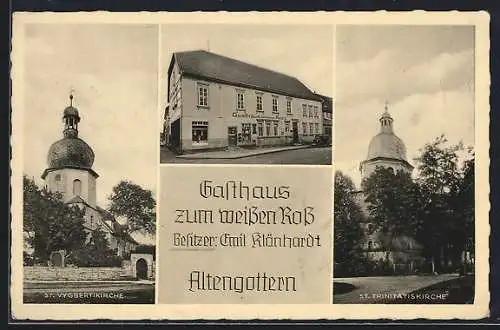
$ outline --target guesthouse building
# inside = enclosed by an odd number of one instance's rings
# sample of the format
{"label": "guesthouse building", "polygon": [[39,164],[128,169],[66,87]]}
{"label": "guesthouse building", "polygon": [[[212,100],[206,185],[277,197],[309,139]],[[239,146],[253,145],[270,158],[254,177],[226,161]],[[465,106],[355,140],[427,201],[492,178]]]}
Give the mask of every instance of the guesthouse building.
{"label": "guesthouse building", "polygon": [[288,75],[203,50],[196,51],[176,52],[172,56],[168,70],[168,103],[164,116],[163,140],[168,147],[179,153],[239,147],[290,145],[311,143],[316,135],[324,134],[322,103],[323,99],[312,91],[296,78]]}

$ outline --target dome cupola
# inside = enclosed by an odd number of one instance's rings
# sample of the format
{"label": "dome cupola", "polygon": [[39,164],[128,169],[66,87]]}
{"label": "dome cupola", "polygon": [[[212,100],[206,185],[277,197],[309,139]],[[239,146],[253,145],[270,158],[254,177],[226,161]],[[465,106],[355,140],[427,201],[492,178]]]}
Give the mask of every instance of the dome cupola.
{"label": "dome cupola", "polygon": [[78,126],[81,119],[79,115],[78,109],[73,106],[73,95],[70,95],[70,105],[64,109],[63,116],[64,127],[63,130],[63,138],[55,142],[50,146],[47,158],[47,163],[48,167],[42,176],[43,179],[48,171],[56,169],[67,168],[72,168],[89,170],[97,176],[97,175],[92,169],[94,158],[94,153],[91,147],[83,140],[78,137]]}
{"label": "dome cupola", "polygon": [[380,125],[380,132],[372,138],[369,144],[367,156],[365,160],[361,163],[360,168],[363,177],[367,177],[379,166],[390,168],[394,170],[402,169],[409,172],[413,171],[413,166],[407,162],[407,151],[404,142],[394,133],[393,124],[394,121],[388,110],[388,106],[386,101],[384,112],[379,119]]}
{"label": "dome cupola", "polygon": [[407,161],[406,154],[406,147],[404,143],[393,131],[393,119],[388,111],[387,101],[386,103],[384,112],[379,119],[380,125],[380,132],[372,138],[368,148],[367,160],[383,157],[384,158],[389,158]]}

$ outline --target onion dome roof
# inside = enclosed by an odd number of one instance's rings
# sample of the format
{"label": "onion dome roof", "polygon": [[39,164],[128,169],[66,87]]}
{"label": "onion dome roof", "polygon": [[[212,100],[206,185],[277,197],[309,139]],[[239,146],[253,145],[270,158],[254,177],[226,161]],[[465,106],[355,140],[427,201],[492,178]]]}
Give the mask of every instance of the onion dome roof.
{"label": "onion dome roof", "polygon": [[49,168],[72,167],[84,168],[91,169],[94,161],[94,153],[91,147],[86,142],[79,138],[70,138],[66,137],[53,143],[49,149],[47,160]]}

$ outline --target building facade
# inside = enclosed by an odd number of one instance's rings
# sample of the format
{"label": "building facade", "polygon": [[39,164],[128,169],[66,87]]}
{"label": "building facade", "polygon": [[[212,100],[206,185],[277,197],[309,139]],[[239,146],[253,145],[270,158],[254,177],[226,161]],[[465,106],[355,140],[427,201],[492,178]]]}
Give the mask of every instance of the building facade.
{"label": "building facade", "polygon": [[314,135],[320,135],[324,133],[322,107],[322,99],[315,94],[296,78],[206,51],[190,51],[173,53],[168,72],[168,106],[165,112],[164,140],[169,147],[179,152],[194,152],[198,150],[221,149],[236,147],[287,145],[313,142]]}
{"label": "building facade", "polygon": [[330,97],[322,95],[316,94],[321,98],[322,102],[322,108],[323,134],[331,138],[333,134],[333,99]]}
{"label": "building facade", "polygon": [[[357,203],[364,214],[366,220],[361,224],[365,237],[362,248],[366,256],[375,261],[381,261],[389,263],[393,266],[395,271],[398,269],[403,272],[413,272],[424,259],[422,256],[422,246],[413,237],[398,235],[400,236],[390,236],[383,233],[379,230],[375,230],[370,220],[370,216],[363,191],[358,191],[354,196]],[[390,168],[395,172],[401,170],[409,174],[413,171],[413,167],[407,160],[405,143],[394,133],[393,124],[393,119],[389,113],[386,105],[385,110],[379,119],[380,125],[380,132],[372,138],[369,145],[366,159],[360,163],[360,169],[362,180],[366,179],[374,172],[377,167]]]}
{"label": "building facade", "polygon": [[93,169],[94,153],[91,147],[78,136],[78,126],[81,120],[78,110],[71,104],[74,97],[70,96],[70,104],[63,112],[64,127],[63,132],[63,138],[55,142],[50,146],[47,159],[48,166],[43,173],[42,177],[48,190],[61,193],[64,203],[75,205],[85,210],[85,220],[84,227],[90,239],[90,233],[98,228],[105,232],[110,248],[116,250],[117,256],[124,256],[134,249],[139,244],[125,232],[126,227],[117,222],[111,214],[96,204],[96,190],[98,174]]}

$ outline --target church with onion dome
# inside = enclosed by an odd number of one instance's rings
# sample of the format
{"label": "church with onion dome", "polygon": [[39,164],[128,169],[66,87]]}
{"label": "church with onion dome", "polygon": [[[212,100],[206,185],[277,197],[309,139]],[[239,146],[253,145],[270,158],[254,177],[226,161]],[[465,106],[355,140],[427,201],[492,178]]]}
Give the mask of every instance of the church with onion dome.
{"label": "church with onion dome", "polygon": [[93,168],[95,155],[93,150],[84,140],[80,138],[78,129],[81,119],[78,109],[73,106],[73,95],[70,95],[70,103],[63,113],[63,137],[50,146],[47,158],[47,167],[41,176],[50,191],[62,193],[64,203],[76,205],[85,210],[85,229],[89,234],[98,228],[104,231],[109,243],[110,248],[116,250],[118,256],[123,256],[135,248],[138,244],[131,236],[124,231],[124,225],[120,224],[109,212],[97,205],[96,198],[97,180],[99,176]]}
{"label": "church with onion dome", "polygon": [[[405,236],[389,237],[381,232],[372,229],[369,212],[363,191],[358,191],[355,196],[357,202],[364,214],[366,219],[361,225],[365,233],[365,237],[362,248],[363,252],[373,261],[380,261],[387,262],[396,268],[396,265],[402,266],[407,272],[412,272],[423,261],[422,252],[422,246],[412,237]],[[374,172],[377,167],[389,168],[395,172],[399,171],[403,171],[411,175],[414,167],[407,161],[406,147],[402,139],[395,134],[393,125],[394,121],[388,110],[388,106],[386,101],[385,109],[379,119],[380,127],[380,131],[371,140],[369,144],[366,159],[361,162],[359,168],[362,180],[366,179]]]}

